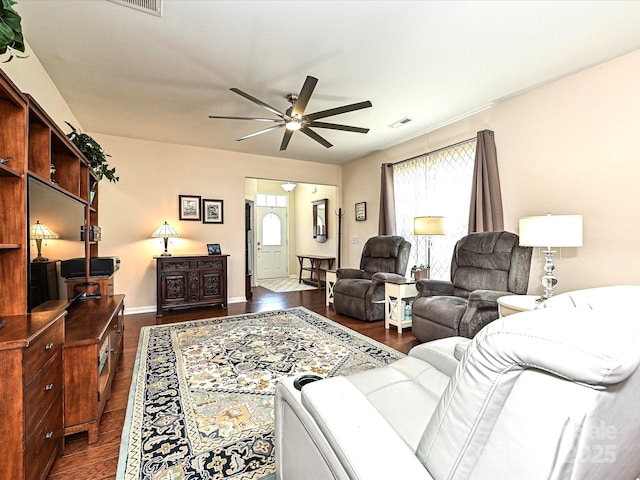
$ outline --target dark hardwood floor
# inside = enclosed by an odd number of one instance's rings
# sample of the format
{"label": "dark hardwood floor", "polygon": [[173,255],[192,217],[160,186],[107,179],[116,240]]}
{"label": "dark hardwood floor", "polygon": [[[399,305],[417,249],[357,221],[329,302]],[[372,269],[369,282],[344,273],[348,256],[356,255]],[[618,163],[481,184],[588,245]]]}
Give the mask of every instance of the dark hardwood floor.
{"label": "dark hardwood floor", "polygon": [[96,443],[88,446],[86,433],[67,436],[64,455],[57,459],[48,478],[50,480],[99,480],[116,478],[116,474],[120,444],[139,336],[141,327],[146,326],[222,316],[265,311],[299,306],[303,306],[326,317],[404,353],[418,343],[410,330],[405,330],[400,336],[395,327],[385,331],[384,322],[364,322],[336,314],[332,307],[325,307],[325,290],[313,290],[297,292],[275,293],[257,286],[254,290],[253,299],[245,303],[230,304],[226,310],[218,308],[207,308],[170,312],[160,319],[156,318],[154,313],[125,316],[124,349],[119,369],[114,378],[111,397],[107,403],[101,420],[99,438]]}

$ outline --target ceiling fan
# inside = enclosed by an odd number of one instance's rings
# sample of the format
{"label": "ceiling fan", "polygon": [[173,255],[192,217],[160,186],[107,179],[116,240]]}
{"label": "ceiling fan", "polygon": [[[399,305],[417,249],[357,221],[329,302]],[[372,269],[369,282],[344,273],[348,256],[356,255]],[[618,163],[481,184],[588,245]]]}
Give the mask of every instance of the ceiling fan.
{"label": "ceiling fan", "polygon": [[318,79],[308,75],[299,94],[289,94],[284,97],[292,104],[284,113],[237,88],[231,88],[230,90],[256,104],[279,117],[278,119],[266,118],[224,116],[209,116],[209,118],[216,119],[249,120],[275,123],[277,124],[236,139],[240,141],[284,127],[286,128],[280,147],[280,151],[286,150],[293,133],[298,130],[329,149],[333,145],[309,127],[322,128],[367,134],[369,129],[338,124],[322,122],[316,120],[366,108],[373,106],[370,101],[366,101],[329,109],[309,114],[303,114],[318,81]]}

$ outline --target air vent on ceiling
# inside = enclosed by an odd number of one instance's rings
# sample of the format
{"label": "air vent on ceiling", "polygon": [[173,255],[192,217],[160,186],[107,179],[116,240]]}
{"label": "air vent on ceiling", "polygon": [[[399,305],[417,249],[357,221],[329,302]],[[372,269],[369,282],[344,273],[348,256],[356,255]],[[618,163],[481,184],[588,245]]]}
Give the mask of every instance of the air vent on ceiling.
{"label": "air vent on ceiling", "polygon": [[162,0],[108,0],[114,3],[129,7],[143,12],[158,16],[161,16],[162,12],[161,5]]}

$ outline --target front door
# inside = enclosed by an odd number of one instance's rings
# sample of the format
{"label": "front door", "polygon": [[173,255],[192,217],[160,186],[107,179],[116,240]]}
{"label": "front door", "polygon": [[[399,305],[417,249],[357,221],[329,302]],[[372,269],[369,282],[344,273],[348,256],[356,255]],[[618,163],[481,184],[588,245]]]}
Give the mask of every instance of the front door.
{"label": "front door", "polygon": [[257,223],[256,227],[257,241],[257,278],[262,279],[284,277],[288,276],[287,230],[287,207],[267,207],[259,206],[257,209]]}

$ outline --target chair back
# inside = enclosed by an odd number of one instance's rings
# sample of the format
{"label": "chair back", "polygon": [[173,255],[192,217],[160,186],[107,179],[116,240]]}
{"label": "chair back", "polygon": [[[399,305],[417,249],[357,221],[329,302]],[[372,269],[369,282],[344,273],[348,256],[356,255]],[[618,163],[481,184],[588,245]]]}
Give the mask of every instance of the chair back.
{"label": "chair back", "polygon": [[[475,336],[463,357],[423,435],[416,453],[435,480],[503,478],[564,480],[633,479],[640,473],[640,457],[637,451],[640,417],[637,413],[637,400],[640,396],[640,314],[633,306],[640,293],[640,285],[606,290],[607,301],[575,306],[556,306],[508,316],[491,323]],[[590,296],[603,294],[601,290],[595,289]]]}
{"label": "chair back", "polygon": [[381,235],[369,238],[363,247],[363,251],[361,256],[360,269],[365,272],[365,278],[371,279],[374,274],[379,272],[400,274],[405,276],[406,273],[411,245],[407,240],[400,236]]}
{"label": "chair back", "polygon": [[473,290],[484,290],[507,291],[516,294],[526,294],[528,286],[532,252],[532,247],[519,247],[519,238],[516,234],[504,231],[498,232],[482,232],[469,234],[458,241],[454,248],[451,267],[451,280],[454,286],[454,295],[466,298]]}

